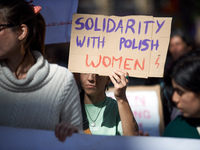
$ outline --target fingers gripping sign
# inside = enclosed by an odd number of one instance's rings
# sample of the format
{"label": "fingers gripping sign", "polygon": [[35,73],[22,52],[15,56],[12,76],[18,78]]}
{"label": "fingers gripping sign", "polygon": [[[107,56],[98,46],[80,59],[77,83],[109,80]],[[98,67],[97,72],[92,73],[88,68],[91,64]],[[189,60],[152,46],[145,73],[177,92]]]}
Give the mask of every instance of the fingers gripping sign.
{"label": "fingers gripping sign", "polygon": [[127,72],[123,70],[117,69],[119,70],[114,70],[110,76],[110,78],[112,82],[114,85],[114,93],[115,97],[117,100],[122,99],[125,97],[126,97],[126,93],[125,92],[129,81],[128,80],[128,72]]}
{"label": "fingers gripping sign", "polygon": [[126,85],[127,87],[128,81],[128,72],[127,72],[123,70],[117,69],[119,70],[114,70],[112,74],[111,76],[110,74],[110,78],[114,85],[116,85],[116,83],[119,84]]}
{"label": "fingers gripping sign", "polygon": [[56,127],[55,131],[55,135],[59,140],[60,141],[64,142],[65,141],[67,137],[69,137],[74,133],[78,133],[78,129],[74,126],[69,123],[65,122],[63,122],[59,123]]}

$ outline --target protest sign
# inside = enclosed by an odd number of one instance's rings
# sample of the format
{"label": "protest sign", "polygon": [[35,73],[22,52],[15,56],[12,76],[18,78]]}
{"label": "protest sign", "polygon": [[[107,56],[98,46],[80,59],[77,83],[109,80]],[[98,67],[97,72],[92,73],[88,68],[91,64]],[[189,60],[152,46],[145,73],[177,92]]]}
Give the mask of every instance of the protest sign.
{"label": "protest sign", "polygon": [[130,76],[147,78],[148,77],[162,77],[169,42],[171,26],[171,22],[172,18],[167,17],[139,16],[127,16],[123,17],[111,16],[98,15],[78,14],[74,14],[72,22],[71,41],[70,45],[69,66],[68,65],[69,70],[73,72],[86,73],[95,73],[101,75],[108,75],[115,69],[122,69],[128,71]]}
{"label": "protest sign", "polygon": [[[155,85],[153,86],[128,86],[126,91],[126,95],[129,102],[129,104],[137,122],[139,126],[139,129],[145,132],[147,132],[152,136],[161,136],[164,130],[164,125],[163,112],[161,100],[160,95],[160,87],[159,85]],[[114,90],[111,86],[107,92],[106,90],[106,95],[115,99],[113,91]]]}
{"label": "protest sign", "polygon": [[0,126],[0,149],[3,150],[123,150],[164,150],[169,150],[173,149],[180,150],[199,150],[200,144],[199,139],[175,138],[160,137],[156,137],[148,136],[150,137],[142,136],[110,136],[82,134],[74,133],[71,137],[67,137],[67,139],[63,142],[58,141],[53,131],[42,130],[30,129],[16,128],[6,127]]}
{"label": "protest sign", "polygon": [[44,18],[46,23],[46,33],[45,44],[63,43],[68,42],[70,41],[71,31],[72,19],[73,13],[75,13],[77,12],[78,4],[78,0],[61,0],[57,1],[53,0],[26,0],[30,5],[37,6],[39,5],[42,8],[40,12]]}

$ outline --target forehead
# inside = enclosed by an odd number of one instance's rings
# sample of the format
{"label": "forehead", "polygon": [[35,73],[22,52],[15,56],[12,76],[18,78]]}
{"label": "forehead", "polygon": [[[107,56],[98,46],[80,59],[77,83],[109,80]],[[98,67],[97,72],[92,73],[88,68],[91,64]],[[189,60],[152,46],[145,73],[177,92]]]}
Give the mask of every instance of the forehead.
{"label": "forehead", "polygon": [[172,79],[172,84],[173,88],[175,88],[185,91],[187,90],[185,89],[181,86],[176,83],[174,79]]}
{"label": "forehead", "polygon": [[176,35],[170,38],[172,39],[170,41],[175,43],[178,42],[184,42],[182,38],[178,35]]}
{"label": "forehead", "polygon": [[5,20],[4,18],[3,20],[3,17],[0,12],[0,24],[7,22]]}
{"label": "forehead", "polygon": [[80,76],[82,78],[87,78],[92,76],[93,77],[96,79],[108,79],[108,76],[101,76],[97,74],[83,73],[81,73]]}
{"label": "forehead", "polygon": [[7,14],[9,14],[9,10],[7,8],[4,8],[0,9],[0,23],[5,22],[3,23],[7,22]]}
{"label": "forehead", "polygon": [[189,93],[195,96],[196,97],[200,98],[199,95],[200,97],[200,95],[194,92],[184,88],[176,83],[174,79],[172,79],[172,85],[174,89],[177,89],[187,93]]}
{"label": "forehead", "polygon": [[2,23],[3,22],[2,17],[0,12],[0,23]]}

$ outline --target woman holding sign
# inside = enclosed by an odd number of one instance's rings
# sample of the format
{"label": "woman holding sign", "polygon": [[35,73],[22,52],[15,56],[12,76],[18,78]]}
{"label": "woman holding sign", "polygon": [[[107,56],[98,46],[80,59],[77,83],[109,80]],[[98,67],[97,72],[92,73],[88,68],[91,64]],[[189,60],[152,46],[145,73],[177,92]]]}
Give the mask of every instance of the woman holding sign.
{"label": "woman holding sign", "polygon": [[200,51],[193,51],[195,52],[191,52],[184,56],[179,59],[178,60],[172,68],[169,78],[171,80],[171,84],[167,86],[169,87],[173,87],[167,92],[172,95],[171,96],[169,95],[176,106],[182,113],[182,115],[177,116],[173,121],[169,123],[164,132],[163,136],[172,137],[196,138],[200,139],[200,55]]}
{"label": "woman holding sign", "polygon": [[[45,25],[45,21],[39,12],[40,7],[33,7],[24,0],[1,0],[0,5],[0,126],[7,126],[23,128],[27,128],[49,130],[55,130],[56,136],[63,141],[66,136],[70,136],[74,132],[82,132],[82,121],[80,100],[77,87],[72,73],[65,68],[50,64],[44,58],[42,54],[44,53]],[[62,126],[62,122],[67,122],[64,136],[60,129],[60,123]]]}
{"label": "woman holding sign", "polygon": [[[87,126],[87,119],[89,123],[89,128],[92,134],[101,135],[135,135],[138,131],[138,126],[130,107],[126,95],[126,90],[128,82],[128,72],[121,70],[116,70],[109,76],[100,76],[96,74],[92,74],[88,73],[89,74],[81,73],[80,76],[80,80],[82,88],[81,96],[81,100],[83,105],[83,109],[85,110],[86,114],[86,118],[84,117],[82,118],[86,121],[84,122]],[[114,85],[114,95],[116,100],[106,96],[105,92],[107,87],[111,81]]]}

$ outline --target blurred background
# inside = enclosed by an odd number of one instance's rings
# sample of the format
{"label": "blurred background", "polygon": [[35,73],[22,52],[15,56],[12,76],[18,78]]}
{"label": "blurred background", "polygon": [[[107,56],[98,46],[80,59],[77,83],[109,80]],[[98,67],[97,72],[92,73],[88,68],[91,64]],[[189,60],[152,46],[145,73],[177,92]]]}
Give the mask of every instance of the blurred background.
{"label": "blurred background", "polygon": [[172,17],[172,30],[177,28],[185,30],[187,30],[190,35],[193,39],[194,39],[196,47],[200,45],[200,1],[196,0],[79,0],[78,8],[77,13],[97,14],[104,15],[115,15],[119,16],[132,15],[151,15],[155,17]]}

